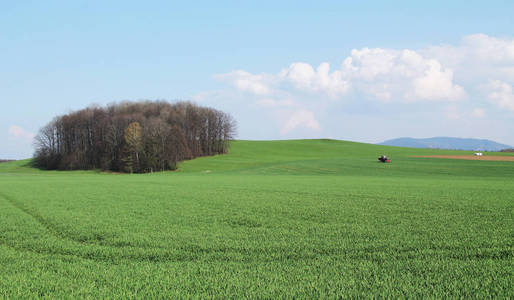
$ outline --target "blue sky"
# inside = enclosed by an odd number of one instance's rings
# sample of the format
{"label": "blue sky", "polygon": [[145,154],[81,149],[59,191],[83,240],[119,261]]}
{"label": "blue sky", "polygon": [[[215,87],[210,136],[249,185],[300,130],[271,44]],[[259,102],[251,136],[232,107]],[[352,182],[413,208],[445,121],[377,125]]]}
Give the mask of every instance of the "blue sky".
{"label": "blue sky", "polygon": [[441,136],[488,138],[514,146],[514,1],[297,1],[207,1],[203,2],[139,1],[0,1],[0,158],[26,158],[32,155],[31,139],[38,129],[55,116],[93,104],[106,104],[114,101],[147,99],[190,100],[230,112],[239,123],[239,139],[332,138],[371,142],[402,136],[426,137]]}

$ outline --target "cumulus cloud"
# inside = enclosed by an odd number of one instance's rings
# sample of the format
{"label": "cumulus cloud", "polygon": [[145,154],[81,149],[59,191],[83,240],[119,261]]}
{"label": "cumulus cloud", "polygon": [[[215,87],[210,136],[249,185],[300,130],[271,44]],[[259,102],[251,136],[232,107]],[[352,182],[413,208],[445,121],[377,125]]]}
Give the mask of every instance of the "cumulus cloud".
{"label": "cumulus cloud", "polygon": [[214,76],[229,83],[239,90],[257,95],[271,95],[279,93],[287,93],[291,94],[308,93],[335,99],[345,97],[352,89],[356,92],[369,95],[380,100],[423,101],[456,101],[464,98],[466,94],[462,87],[454,83],[452,70],[444,67],[437,60],[424,57],[415,51],[374,48],[374,49],[365,48],[360,50],[354,49],[349,57],[345,58],[341,68],[331,71],[329,64],[325,62],[319,65],[316,69],[308,63],[300,62],[293,63],[276,74],[253,74],[240,70]]}
{"label": "cumulus cloud", "polygon": [[12,125],[9,129],[9,135],[10,135],[17,138],[23,139],[28,141],[32,141],[35,136],[35,134],[22,128],[22,127],[16,125]]}
{"label": "cumulus cloud", "polygon": [[289,115],[281,130],[281,134],[284,135],[298,128],[304,128],[312,130],[319,130],[320,126],[318,122],[315,117],[313,112],[306,110],[299,110],[301,111],[296,111]]}
{"label": "cumulus cloud", "polygon": [[507,62],[514,64],[514,39],[500,38],[493,37],[483,34],[475,34],[473,35],[469,35],[463,38],[463,42],[461,47],[467,55],[482,61],[498,63],[503,64]]}
{"label": "cumulus cloud", "polygon": [[400,99],[407,101],[425,100],[430,101],[456,101],[465,97],[464,89],[453,82],[453,71],[443,67],[437,60],[425,58],[415,51],[409,50],[396,51],[398,50],[377,48],[373,49],[365,48],[361,50],[352,50],[351,55],[343,61],[343,73],[348,78],[358,87],[362,93],[367,93],[379,99],[385,100]]}
{"label": "cumulus cloud", "polygon": [[491,114],[493,105],[507,112],[498,115],[498,119],[508,118],[507,114],[514,110],[514,37],[494,37],[483,34],[467,35],[453,45],[437,45],[419,49],[394,49],[375,47],[367,47],[353,50],[349,53],[342,55],[340,63],[331,65],[325,61],[318,66],[303,62],[294,62],[286,66],[279,66],[279,72],[250,73],[244,70],[238,70],[214,76],[234,88],[223,90],[233,93],[232,99],[245,100],[241,105],[252,104],[252,108],[259,109],[275,118],[280,125],[282,135],[302,133],[317,130],[321,131],[320,124],[315,116],[322,115],[329,119],[338,116],[330,110],[338,109],[337,113],[355,114],[371,116],[385,109],[387,103],[389,117],[394,118],[403,115],[415,114],[429,116],[433,121],[466,122],[488,122],[492,120]]}
{"label": "cumulus cloud", "polygon": [[413,83],[415,95],[420,99],[435,100],[445,99],[450,100],[458,100],[464,98],[465,94],[464,89],[460,86],[453,83],[453,71],[449,69],[444,69],[443,71],[441,64],[435,60],[430,60],[426,63],[428,68],[424,72],[423,76],[414,79]]}
{"label": "cumulus cloud", "polygon": [[330,97],[336,97],[340,95],[344,95],[349,89],[350,83],[343,78],[343,74],[341,70],[330,72],[330,65],[325,62],[319,65],[316,70],[309,64],[301,62],[291,64],[288,68],[283,69],[279,74],[277,78],[280,81],[284,81],[289,83],[299,90],[310,92],[319,92],[327,94]]}
{"label": "cumulus cloud", "polygon": [[304,62],[295,62],[284,68],[277,74],[267,73],[255,74],[242,70],[237,70],[224,74],[214,75],[219,79],[229,83],[238,90],[261,96],[272,96],[278,93],[286,93],[296,96],[305,92],[310,96],[327,97],[331,99],[343,99],[351,92],[369,96],[371,100],[408,102],[431,101],[450,102],[468,98],[464,85],[471,89],[492,79],[501,80],[505,82],[514,82],[514,39],[493,37],[483,34],[466,35],[457,45],[439,45],[417,50],[409,49],[364,48],[352,50],[348,56],[342,58],[342,65],[333,69],[325,62],[316,67]]}
{"label": "cumulus cloud", "polygon": [[272,80],[271,76],[264,74],[258,75],[252,74],[243,70],[236,70],[226,74],[221,74],[215,75],[215,78],[231,83],[235,87],[240,90],[253,93],[257,95],[266,95],[270,93],[271,89],[269,85]]}
{"label": "cumulus cloud", "polygon": [[514,112],[514,94],[512,85],[502,81],[498,80],[491,80],[485,87],[488,94],[488,99],[497,106],[502,109],[506,109]]}
{"label": "cumulus cloud", "polygon": [[512,81],[514,80],[514,38],[501,38],[493,37],[483,34],[472,34],[464,37],[459,45],[442,45],[429,47],[420,51],[425,55],[436,59],[446,66],[454,70],[456,78],[461,81],[470,83],[483,81],[491,78]]}

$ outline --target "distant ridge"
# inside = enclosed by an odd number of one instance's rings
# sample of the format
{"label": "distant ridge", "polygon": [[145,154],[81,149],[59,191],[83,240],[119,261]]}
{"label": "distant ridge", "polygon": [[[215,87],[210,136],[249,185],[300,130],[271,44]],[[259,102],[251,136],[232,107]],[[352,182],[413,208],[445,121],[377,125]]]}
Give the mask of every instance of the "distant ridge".
{"label": "distant ridge", "polygon": [[400,138],[388,140],[381,143],[378,145],[398,146],[402,147],[421,148],[447,149],[456,150],[469,150],[492,151],[498,151],[513,147],[508,145],[498,143],[490,140],[484,139],[461,138],[447,137],[438,137],[418,139],[416,138],[403,137],[405,138]]}

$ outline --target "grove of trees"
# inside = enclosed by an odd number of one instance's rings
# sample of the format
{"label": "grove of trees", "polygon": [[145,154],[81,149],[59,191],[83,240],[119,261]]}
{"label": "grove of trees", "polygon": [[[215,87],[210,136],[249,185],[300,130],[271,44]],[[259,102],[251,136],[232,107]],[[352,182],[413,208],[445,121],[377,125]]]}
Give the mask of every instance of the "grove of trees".
{"label": "grove of trees", "polygon": [[187,102],[170,103],[163,101],[142,101],[140,102],[124,102],[103,107],[94,106],[57,117],[41,129],[35,140],[36,149],[34,162],[39,168],[66,170],[89,169],[101,169],[121,172],[138,173],[176,169],[178,162],[198,157],[227,153],[230,141],[235,137],[236,123],[230,115],[216,109],[203,107]]}

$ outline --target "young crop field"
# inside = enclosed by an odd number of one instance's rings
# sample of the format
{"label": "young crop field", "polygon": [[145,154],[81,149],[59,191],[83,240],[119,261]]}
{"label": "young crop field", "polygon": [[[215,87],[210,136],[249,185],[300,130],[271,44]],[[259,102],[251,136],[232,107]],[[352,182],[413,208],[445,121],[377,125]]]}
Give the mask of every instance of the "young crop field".
{"label": "young crop field", "polygon": [[[181,163],[178,171],[147,174],[117,174],[95,171],[42,171],[30,167],[30,160],[0,163],[0,298],[139,298],[351,298],[372,296],[398,298],[514,298],[514,162],[431,158],[414,156],[449,155],[469,155],[473,152],[401,148],[328,140],[296,140],[292,141],[235,141],[228,154],[197,159]],[[379,163],[376,158],[383,153],[390,156],[393,163]],[[484,153],[484,156],[512,156],[512,153]]]}

